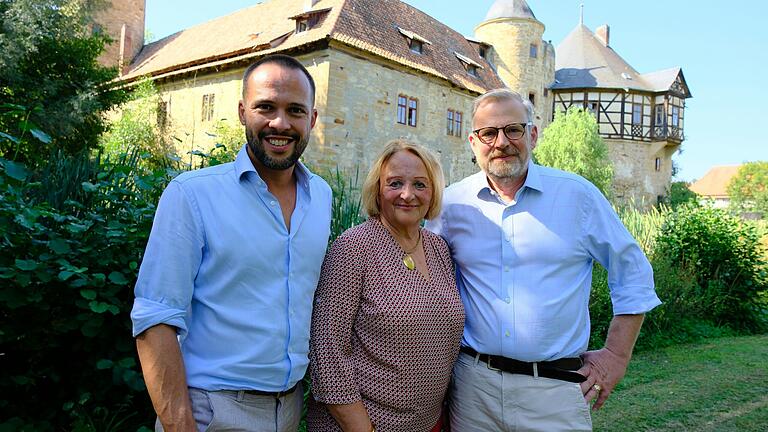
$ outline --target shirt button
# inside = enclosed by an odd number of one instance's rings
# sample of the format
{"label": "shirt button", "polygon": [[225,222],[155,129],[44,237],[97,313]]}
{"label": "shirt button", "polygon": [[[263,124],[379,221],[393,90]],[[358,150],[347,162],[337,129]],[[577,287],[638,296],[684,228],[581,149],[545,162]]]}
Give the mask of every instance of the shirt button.
{"label": "shirt button", "polygon": [[274,206],[276,205],[276,201],[272,201],[271,200],[270,205]]}
{"label": "shirt button", "polygon": [[506,337],[510,337],[510,332],[508,331],[506,331],[505,334]]}
{"label": "shirt button", "polygon": [[510,302],[511,304],[511,298],[507,297],[506,299],[505,297],[505,302],[509,304]]}
{"label": "shirt button", "polygon": [[510,270],[510,267],[506,265],[504,267],[504,271],[507,272],[511,271]]}

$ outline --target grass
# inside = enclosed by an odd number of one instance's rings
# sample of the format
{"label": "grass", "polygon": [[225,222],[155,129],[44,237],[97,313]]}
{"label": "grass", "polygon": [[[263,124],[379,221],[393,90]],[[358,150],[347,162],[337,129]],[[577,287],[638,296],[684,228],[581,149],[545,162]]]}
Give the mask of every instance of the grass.
{"label": "grass", "polygon": [[754,336],[717,338],[700,344],[675,346],[636,354],[631,362],[627,375],[601,410],[593,414],[594,431],[768,431],[768,335]]}

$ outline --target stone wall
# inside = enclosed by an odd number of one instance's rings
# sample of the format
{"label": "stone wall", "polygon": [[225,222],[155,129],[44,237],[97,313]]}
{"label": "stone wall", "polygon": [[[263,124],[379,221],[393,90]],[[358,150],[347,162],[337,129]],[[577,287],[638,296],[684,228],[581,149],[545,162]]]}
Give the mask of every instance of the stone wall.
{"label": "stone wall", "polygon": [[[386,143],[394,139],[403,138],[425,146],[434,151],[441,161],[448,184],[477,171],[477,167],[471,162],[471,152],[466,138],[470,128],[471,104],[475,96],[451,87],[448,83],[420,72],[396,69],[396,65],[381,62],[370,56],[338,47],[329,51],[329,76],[326,107],[320,114],[322,126],[316,135],[321,138],[312,152],[315,158],[325,165],[338,164],[343,167],[359,167],[361,173],[366,173],[371,163]],[[397,123],[398,95],[402,95],[418,100],[417,127]],[[461,112],[463,116],[461,136],[448,136],[447,131],[447,113],[449,109]]]}
{"label": "stone wall", "polygon": [[[639,206],[647,207],[656,203],[659,196],[666,196],[672,173],[672,156],[679,146],[664,141],[656,142],[636,142],[613,139],[605,139],[609,152],[610,158],[613,163],[614,173],[613,193],[618,202],[628,202],[632,201]],[[657,170],[656,161],[658,157],[659,165]]]}
{"label": "stone wall", "polygon": [[[441,161],[448,182],[454,182],[476,171],[477,167],[471,161],[471,153],[467,139],[470,127],[471,103],[475,96],[452,87],[446,82],[416,71],[406,71],[398,66],[344,47],[336,47],[296,57],[306,66],[316,83],[316,104],[318,118],[304,159],[323,169],[334,169],[338,167],[352,175],[357,169],[361,177],[366,174],[371,163],[383,146],[392,139],[404,138],[423,145],[434,151]],[[237,104],[241,97],[243,66],[220,72],[198,73],[158,84],[161,98],[166,105],[169,121],[166,131],[174,137],[178,153],[186,159],[192,150],[209,151],[215,144],[215,127],[217,120],[238,126]],[[397,124],[397,97],[402,94],[418,100],[417,127]],[[446,131],[448,109],[463,112],[462,136],[449,136]],[[203,95],[214,94],[214,114],[212,120],[201,120]]]}

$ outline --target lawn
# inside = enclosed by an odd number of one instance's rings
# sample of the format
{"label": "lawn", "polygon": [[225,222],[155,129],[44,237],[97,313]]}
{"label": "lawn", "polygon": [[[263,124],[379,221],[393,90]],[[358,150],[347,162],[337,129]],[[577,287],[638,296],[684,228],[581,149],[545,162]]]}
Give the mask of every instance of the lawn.
{"label": "lawn", "polygon": [[768,334],[758,336],[718,338],[700,344],[675,346],[636,354],[631,362],[627,375],[602,410],[593,414],[594,431],[768,431]]}

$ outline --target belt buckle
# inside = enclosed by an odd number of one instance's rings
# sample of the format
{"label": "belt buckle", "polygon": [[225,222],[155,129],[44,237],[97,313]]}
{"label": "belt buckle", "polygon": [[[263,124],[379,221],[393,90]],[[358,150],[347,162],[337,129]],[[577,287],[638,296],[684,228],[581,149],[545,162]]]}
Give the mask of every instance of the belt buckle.
{"label": "belt buckle", "polygon": [[488,369],[494,371],[503,372],[501,369],[493,367],[491,364],[492,355],[488,355],[486,363]]}

